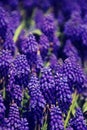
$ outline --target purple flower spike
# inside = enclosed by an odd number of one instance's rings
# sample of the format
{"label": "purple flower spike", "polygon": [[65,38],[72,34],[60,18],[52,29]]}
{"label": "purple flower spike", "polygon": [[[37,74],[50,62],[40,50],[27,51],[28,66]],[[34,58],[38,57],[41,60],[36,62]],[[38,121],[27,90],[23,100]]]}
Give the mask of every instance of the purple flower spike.
{"label": "purple flower spike", "polygon": [[73,128],[73,129],[78,130],[87,130],[87,128],[86,123],[84,119],[83,114],[80,108],[77,108],[76,112],[75,117],[73,117],[70,121],[70,123]]}
{"label": "purple flower spike", "polygon": [[58,106],[57,107],[53,106],[55,107],[51,107],[49,114],[48,126],[48,130],[64,130],[64,126],[63,121],[62,114]]}
{"label": "purple flower spike", "polygon": [[50,104],[54,104],[55,102],[55,83],[54,78],[52,74],[51,69],[48,67],[46,67],[42,69],[41,72],[40,83],[41,87],[40,85],[41,88],[40,88],[44,96],[47,103]]}
{"label": "purple flower spike", "polygon": [[67,77],[63,74],[60,74],[56,73],[55,78],[56,93],[56,101],[58,102],[59,106],[62,111],[62,112],[66,113],[68,111],[72,101],[72,94],[69,86]]}
{"label": "purple flower spike", "polygon": [[25,55],[17,55],[13,62],[11,64],[9,72],[9,80],[12,81],[13,79],[13,83],[21,86],[25,86],[26,87],[28,83],[29,79],[30,71],[30,66],[29,66]]}
{"label": "purple flower spike", "polygon": [[4,118],[5,114],[5,109],[6,109],[3,102],[3,99],[0,93],[0,124],[1,122]]}

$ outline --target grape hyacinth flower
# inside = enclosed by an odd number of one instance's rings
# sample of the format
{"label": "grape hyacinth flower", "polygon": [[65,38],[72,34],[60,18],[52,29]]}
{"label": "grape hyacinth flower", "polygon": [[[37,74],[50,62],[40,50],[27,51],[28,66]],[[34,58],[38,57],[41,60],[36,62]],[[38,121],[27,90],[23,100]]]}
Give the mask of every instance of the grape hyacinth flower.
{"label": "grape hyacinth flower", "polygon": [[21,52],[26,55],[28,62],[30,65],[31,67],[34,63],[35,65],[36,56],[38,49],[38,44],[36,40],[34,35],[30,33],[26,38],[25,36],[25,40],[24,38],[21,44]]}
{"label": "grape hyacinth flower", "polygon": [[55,75],[55,79],[56,93],[56,101],[58,102],[59,106],[62,111],[62,112],[66,113],[70,106],[72,101],[72,94],[68,83],[68,79],[67,79],[66,75],[65,75],[61,73],[60,74],[56,73]]}
{"label": "grape hyacinth flower", "polygon": [[8,75],[8,71],[10,67],[10,63],[12,62],[12,57],[10,52],[5,50],[1,50],[3,51],[0,51],[0,79],[4,78],[2,77],[6,78]]}
{"label": "grape hyacinth flower", "polygon": [[55,83],[54,78],[52,74],[51,69],[50,67],[46,67],[42,69],[41,72],[40,83],[40,87],[41,91],[44,96],[45,100],[46,100],[47,104],[55,104]]}
{"label": "grape hyacinth flower", "polygon": [[24,30],[23,29],[20,33],[18,38],[16,42],[18,50],[21,54],[23,53],[22,49],[22,45],[26,42],[27,42],[26,31]]}
{"label": "grape hyacinth flower", "polygon": [[41,56],[40,52],[39,50],[36,56],[36,62],[35,66],[37,74],[39,74],[41,70],[44,66],[44,63]]}
{"label": "grape hyacinth flower", "polygon": [[[17,10],[13,11],[12,11],[9,17],[10,17],[9,20],[10,25],[9,25],[12,32],[14,34],[17,28],[20,24],[21,16],[20,12]],[[17,1],[18,0],[16,0],[16,1]],[[15,23],[15,24],[14,25],[14,23]]]}
{"label": "grape hyacinth flower", "polygon": [[58,106],[54,107],[56,106],[52,106],[49,113],[48,126],[48,130],[64,130],[64,126],[63,121],[62,112],[61,112],[59,107]]}
{"label": "grape hyacinth flower", "polygon": [[35,20],[36,27],[40,29],[42,25],[43,19],[43,15],[44,17],[43,12],[43,11],[39,9],[38,8],[35,12],[34,20]]}
{"label": "grape hyacinth flower", "polygon": [[75,48],[71,42],[71,40],[67,40],[65,46],[64,45],[64,50],[63,50],[66,56],[68,57],[72,57],[73,55],[77,60],[79,57],[78,52],[76,48]]}
{"label": "grape hyacinth flower", "polygon": [[50,58],[49,56],[50,66],[52,70],[55,69],[56,69],[58,62],[58,60],[55,54],[51,54]]}
{"label": "grape hyacinth flower", "polygon": [[[81,10],[79,5],[77,1],[73,1],[67,0],[68,1],[64,0],[62,3],[62,8],[61,6],[62,10],[62,11],[64,15],[66,20],[69,19],[72,13],[72,12],[77,11],[75,12],[80,12],[81,14]],[[65,5],[65,6],[64,7],[64,5]]]}
{"label": "grape hyacinth flower", "polygon": [[49,41],[46,35],[44,34],[43,33],[40,37],[39,42],[39,46],[42,57],[45,57],[47,54],[50,47]]}
{"label": "grape hyacinth flower", "polygon": [[28,54],[36,53],[38,49],[38,43],[36,41],[35,37],[31,32],[28,36],[27,38],[26,36],[26,40],[22,43],[21,48],[22,52],[27,55]]}
{"label": "grape hyacinth flower", "polygon": [[4,102],[2,97],[0,93],[0,125],[1,123],[4,119],[5,113],[5,109],[6,109],[3,102]]}
{"label": "grape hyacinth flower", "polygon": [[40,125],[42,125],[43,115],[43,113],[46,103],[42,94],[40,90],[40,86],[38,85],[40,85],[38,80],[37,77],[32,75],[32,76],[28,85],[29,92],[30,98],[30,106],[29,107],[31,111],[34,115],[34,122],[35,122]]}
{"label": "grape hyacinth flower", "polygon": [[63,26],[64,22],[65,19],[63,14],[62,11],[59,11],[58,14],[58,19],[57,17],[58,21],[58,24],[61,28]]}
{"label": "grape hyacinth flower", "polygon": [[55,35],[54,34],[53,42],[50,43],[50,48],[54,55],[55,54],[58,58],[58,53],[60,45],[60,42],[57,36]]}
{"label": "grape hyacinth flower", "polygon": [[13,35],[11,31],[12,30],[8,30],[6,34],[6,39],[3,45],[3,49],[10,51],[13,56],[15,53],[15,48],[16,48],[15,44],[13,40]]}
{"label": "grape hyacinth flower", "polygon": [[68,19],[70,20],[65,23],[65,27],[64,34],[69,38],[74,41],[76,40],[77,41],[81,39],[80,35],[81,31],[80,29],[80,25],[82,22],[79,12],[76,11],[72,13],[71,18],[72,19]]}
{"label": "grape hyacinth flower", "polygon": [[29,94],[31,97],[31,91],[30,91],[32,87],[36,88],[40,87],[40,83],[38,78],[37,77],[36,73],[35,73],[31,75],[30,80],[28,86]]}
{"label": "grape hyacinth flower", "polygon": [[83,45],[87,46],[87,36],[86,38],[87,32],[87,24],[82,24],[81,26],[80,24],[81,36],[81,40]]}
{"label": "grape hyacinth flower", "polygon": [[17,55],[13,62],[11,63],[9,71],[9,81],[11,81],[12,83],[12,80],[14,84],[15,84],[26,87],[28,83],[29,79],[30,69],[30,67],[27,61],[26,56],[22,54],[23,55]]}
{"label": "grape hyacinth flower", "polygon": [[76,62],[76,59],[72,57],[73,58],[70,57],[66,59],[65,60],[63,66],[63,71],[68,78],[68,79],[72,86],[71,86],[72,88],[74,84],[75,86],[74,87],[79,91],[77,92],[81,92],[84,91],[85,87],[84,89],[84,84],[86,79],[84,78],[86,78],[83,70],[80,64]]}
{"label": "grape hyacinth flower", "polygon": [[53,54],[52,54],[49,59],[50,59],[50,66],[52,70],[52,71],[54,74],[57,73],[61,73],[62,71],[62,66],[63,62],[60,58],[59,61],[56,56]]}
{"label": "grape hyacinth flower", "polygon": [[17,85],[12,84],[14,85],[10,86],[11,90],[10,90],[12,97],[12,98],[17,105],[20,106],[22,99],[23,95],[22,94],[22,90],[21,86]]}
{"label": "grape hyacinth flower", "polygon": [[50,14],[46,16],[45,15],[42,23],[42,25],[41,29],[43,33],[47,36],[50,42],[54,41],[53,40],[55,28],[54,19],[52,15]]}
{"label": "grape hyacinth flower", "polygon": [[0,43],[3,43],[5,41],[7,29],[8,29],[8,21],[7,14],[4,8],[2,7],[0,7]]}
{"label": "grape hyacinth flower", "polygon": [[75,117],[74,117],[70,120],[70,124],[73,128],[75,130],[87,130],[87,128],[86,123],[84,119],[83,114],[80,108],[77,108],[76,110]]}
{"label": "grape hyacinth flower", "polygon": [[9,113],[8,117],[6,121],[6,127],[12,130],[12,129],[15,130],[21,130],[21,121],[19,113],[18,106],[17,107],[16,103],[12,103],[10,107]]}

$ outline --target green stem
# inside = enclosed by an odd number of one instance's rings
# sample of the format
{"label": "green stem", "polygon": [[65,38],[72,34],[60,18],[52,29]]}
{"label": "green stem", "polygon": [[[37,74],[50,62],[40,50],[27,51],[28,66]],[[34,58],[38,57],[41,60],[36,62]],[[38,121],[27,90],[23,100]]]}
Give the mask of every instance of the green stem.
{"label": "green stem", "polygon": [[24,102],[24,98],[25,90],[23,90],[22,95],[21,107],[23,108]]}
{"label": "green stem", "polygon": [[50,63],[48,62],[46,62],[45,65],[45,67],[49,67]]}
{"label": "green stem", "polygon": [[[18,38],[18,37],[25,25],[25,21],[23,21],[18,27],[16,30],[13,38],[14,42],[16,42]],[[14,24],[15,24],[15,23],[14,22]]]}
{"label": "green stem", "polygon": [[5,85],[3,88],[3,99],[5,99],[6,95]]}
{"label": "green stem", "polygon": [[69,121],[71,112],[72,112],[75,107],[76,102],[78,98],[77,92],[75,91],[74,95],[73,93],[73,97],[72,104],[71,105],[68,113],[64,124],[64,128],[66,128]]}
{"label": "green stem", "polygon": [[32,30],[31,33],[34,33],[39,35],[39,36],[43,33],[38,29],[34,29],[36,30]]}

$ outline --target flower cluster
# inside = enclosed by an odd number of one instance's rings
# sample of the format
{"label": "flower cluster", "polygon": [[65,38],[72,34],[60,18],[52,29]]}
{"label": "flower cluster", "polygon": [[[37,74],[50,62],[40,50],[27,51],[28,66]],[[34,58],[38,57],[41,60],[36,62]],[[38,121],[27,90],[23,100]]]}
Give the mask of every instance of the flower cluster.
{"label": "flower cluster", "polygon": [[39,87],[40,84],[36,76],[32,76],[28,85],[29,89],[30,97],[30,107],[29,105],[30,109],[34,115],[35,122],[38,122],[40,125],[42,122],[43,113],[46,103],[46,102],[40,90],[40,85]]}
{"label": "flower cluster", "polygon": [[5,108],[2,96],[0,94],[0,126],[3,119],[4,119],[5,113]]}
{"label": "flower cluster", "polygon": [[9,76],[11,83],[13,80],[13,83],[21,86],[25,86],[26,87],[28,83],[30,71],[30,67],[27,60],[25,55],[17,55],[15,59],[13,61],[10,66],[9,72]]}
{"label": "flower cluster", "polygon": [[67,111],[69,108],[71,104],[72,98],[71,91],[68,83],[68,79],[67,79],[66,75],[62,74],[58,74],[58,72],[55,76],[55,80],[56,92],[56,100],[59,104],[59,106],[63,112],[67,112]]}
{"label": "flower cluster", "polygon": [[73,129],[80,130],[80,129],[85,130],[87,129],[86,123],[84,119],[83,114],[80,108],[79,107],[76,111],[75,117],[72,118],[70,122],[70,123],[73,128]]}
{"label": "flower cluster", "polygon": [[46,67],[47,68],[43,68],[41,72],[40,83],[41,84],[40,88],[44,96],[47,103],[50,104],[54,104],[55,102],[55,95],[54,97],[55,93],[55,86],[54,77],[53,76],[50,68]]}
{"label": "flower cluster", "polygon": [[48,130],[59,130],[57,129],[61,130],[64,130],[63,121],[62,114],[59,108],[60,107],[54,107],[56,106],[52,107],[51,107],[49,116],[49,120],[48,123],[49,121],[49,126]]}
{"label": "flower cluster", "polygon": [[0,51],[0,78],[1,80],[4,76],[4,78],[8,76],[8,72],[10,67],[10,63],[12,62],[12,57],[10,52],[5,50],[1,50],[3,51]]}
{"label": "flower cluster", "polygon": [[21,128],[21,122],[19,114],[19,111],[17,106],[14,102],[10,107],[9,115],[7,119],[6,120],[6,125],[7,129],[13,129],[17,130]]}

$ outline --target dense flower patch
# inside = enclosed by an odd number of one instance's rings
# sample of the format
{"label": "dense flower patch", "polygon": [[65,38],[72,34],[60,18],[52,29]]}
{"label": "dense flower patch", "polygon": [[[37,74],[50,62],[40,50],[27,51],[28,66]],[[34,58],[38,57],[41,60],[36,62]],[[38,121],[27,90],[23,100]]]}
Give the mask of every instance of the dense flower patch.
{"label": "dense flower patch", "polygon": [[87,1],[85,0],[36,0],[0,0],[0,130],[87,130]]}

